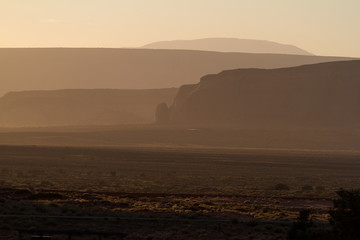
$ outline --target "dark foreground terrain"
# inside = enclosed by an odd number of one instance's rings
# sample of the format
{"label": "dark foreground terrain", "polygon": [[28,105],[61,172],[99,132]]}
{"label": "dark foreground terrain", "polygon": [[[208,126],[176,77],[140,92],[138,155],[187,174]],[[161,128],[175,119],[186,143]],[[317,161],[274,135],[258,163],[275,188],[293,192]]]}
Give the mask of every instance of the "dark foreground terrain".
{"label": "dark foreground terrain", "polygon": [[[340,188],[357,188],[360,184],[360,172],[359,155],[355,152],[306,151],[302,150],[228,150],[220,149],[214,150],[200,149],[184,150],[184,148],[155,150],[148,148],[108,148],[17,146],[0,146],[0,202],[0,226],[2,239],[17,239],[19,230],[67,230],[98,233],[122,232],[125,239],[284,239],[291,220],[295,219],[300,209],[312,209],[314,221],[323,222],[327,220],[327,211],[332,205],[331,199],[335,197],[334,192]],[[78,236],[74,235],[72,239],[98,239],[97,235]],[[54,239],[67,239],[67,235],[54,235]],[[121,239],[117,234],[106,238],[104,234],[103,239]],[[28,239],[32,234],[23,233],[23,239]],[[319,223],[322,228],[328,225]]]}

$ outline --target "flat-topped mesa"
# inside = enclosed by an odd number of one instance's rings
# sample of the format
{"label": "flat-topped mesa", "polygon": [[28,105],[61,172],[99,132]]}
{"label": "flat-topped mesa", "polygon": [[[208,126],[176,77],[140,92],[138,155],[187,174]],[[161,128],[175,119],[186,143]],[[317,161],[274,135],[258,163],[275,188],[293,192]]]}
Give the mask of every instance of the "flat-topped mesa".
{"label": "flat-topped mesa", "polygon": [[240,69],[225,71],[218,74],[212,74],[202,77],[198,84],[181,86],[169,111],[170,123],[181,124],[212,125],[234,125],[244,128],[295,128],[300,127],[313,128],[360,128],[360,60],[348,61],[314,64],[288,68],[270,69]]}
{"label": "flat-topped mesa", "polygon": [[113,89],[70,89],[66,90],[38,91],[11,92],[0,98],[0,127],[26,127],[49,126],[67,126],[110,125],[133,124],[150,124],[155,121],[154,110],[158,102],[164,102],[165,105],[172,102],[177,91],[176,87],[166,89],[148,89],[144,90],[138,89],[129,90]]}
{"label": "flat-topped mesa", "polygon": [[263,40],[244,39],[232,38],[205,38],[203,39],[187,40],[183,40],[163,41],[151,43],[144,46],[142,48],[157,49],[179,49],[196,50],[207,51],[230,52],[236,52],[259,53],[268,53],[287,54],[310,55],[314,55],[309,52],[292,45]]}

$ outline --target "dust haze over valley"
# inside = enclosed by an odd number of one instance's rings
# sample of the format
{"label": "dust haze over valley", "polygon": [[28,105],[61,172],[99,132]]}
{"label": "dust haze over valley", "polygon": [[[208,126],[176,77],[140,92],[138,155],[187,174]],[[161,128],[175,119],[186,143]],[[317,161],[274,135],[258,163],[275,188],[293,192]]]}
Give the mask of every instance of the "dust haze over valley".
{"label": "dust haze over valley", "polygon": [[148,2],[110,0],[106,2],[80,0],[71,4],[59,1],[13,2],[6,0],[0,6],[1,14],[0,67],[0,238],[9,239],[117,239],[135,240],[156,239],[256,239],[319,240],[360,239],[358,205],[345,205],[349,202],[360,203],[360,129],[360,52],[357,45],[358,33],[358,3],[349,0],[349,6],[340,6],[333,2],[327,4],[279,1],[239,2],[230,0],[225,3],[218,1],[202,3],[185,0],[181,3],[159,0]]}
{"label": "dust haze over valley", "polygon": [[95,48],[91,49],[83,48],[79,49],[69,48],[45,48],[39,49],[33,48],[21,49],[0,49],[0,74],[1,84],[0,95],[12,91],[37,90],[73,89],[89,88],[146,89],[179,87],[184,84],[197,83],[202,76],[212,73],[217,73],[223,70],[242,68],[274,68],[294,66],[306,64],[333,61],[348,60],[352,58],[293,55],[237,53],[239,52],[224,53],[208,51],[189,50],[143,49],[107,49]]}
{"label": "dust haze over valley", "polygon": [[[68,49],[64,48],[36,49],[0,49],[0,77],[2,86],[1,90],[5,95],[0,98],[0,127],[59,126],[84,125],[112,125],[145,123],[150,124],[155,122],[155,111],[157,104],[164,102],[170,106],[176,95],[176,89],[185,84],[197,83],[202,76],[224,70],[238,68],[274,68],[295,66],[314,63],[345,60],[351,60],[351,58],[339,57],[329,57],[302,55],[278,54],[278,47],[274,42],[273,53],[266,54],[230,52],[226,53],[194,50],[120,49]],[[252,45],[247,52],[257,52]],[[221,45],[225,39],[219,39],[217,45]],[[242,40],[238,40],[237,46],[242,45]],[[271,51],[271,43],[267,48],[267,52]],[[213,50],[219,50],[214,45]],[[256,48],[257,41],[253,41]],[[286,47],[282,51],[289,51]],[[233,47],[234,51],[239,48]],[[261,45],[258,50],[262,49]]]}

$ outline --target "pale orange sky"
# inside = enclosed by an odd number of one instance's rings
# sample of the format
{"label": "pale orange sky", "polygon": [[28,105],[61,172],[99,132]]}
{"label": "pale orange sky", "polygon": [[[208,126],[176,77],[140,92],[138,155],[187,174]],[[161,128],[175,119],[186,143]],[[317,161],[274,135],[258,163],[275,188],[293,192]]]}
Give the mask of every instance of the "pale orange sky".
{"label": "pale orange sky", "polygon": [[184,39],[194,39],[210,37],[232,37],[275,41],[281,43],[292,44],[318,55],[356,56],[360,58],[360,0],[202,0],[0,0],[0,47],[137,47],[154,41]]}

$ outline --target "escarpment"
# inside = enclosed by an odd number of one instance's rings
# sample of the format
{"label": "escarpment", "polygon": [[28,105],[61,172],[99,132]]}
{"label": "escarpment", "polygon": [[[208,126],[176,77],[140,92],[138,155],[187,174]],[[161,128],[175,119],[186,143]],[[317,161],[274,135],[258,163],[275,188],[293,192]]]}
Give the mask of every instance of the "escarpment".
{"label": "escarpment", "polygon": [[360,119],[360,61],[347,61],[315,64],[289,68],[269,69],[240,69],[225,71],[218,74],[214,74],[203,76],[198,84],[181,86],[173,103],[169,110],[169,122],[176,124],[219,125],[233,125],[245,128],[292,128],[301,127],[348,128],[359,127]]}

